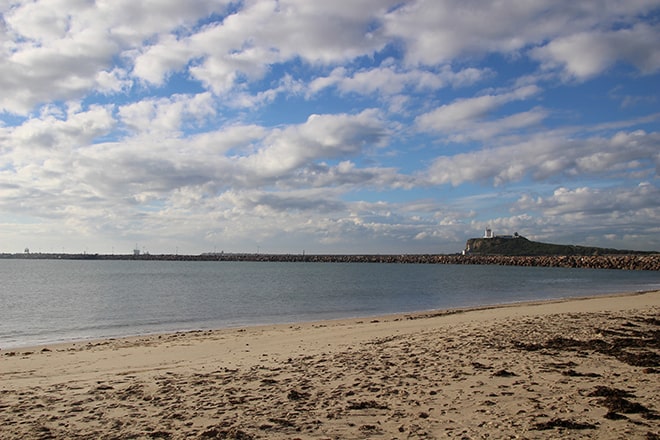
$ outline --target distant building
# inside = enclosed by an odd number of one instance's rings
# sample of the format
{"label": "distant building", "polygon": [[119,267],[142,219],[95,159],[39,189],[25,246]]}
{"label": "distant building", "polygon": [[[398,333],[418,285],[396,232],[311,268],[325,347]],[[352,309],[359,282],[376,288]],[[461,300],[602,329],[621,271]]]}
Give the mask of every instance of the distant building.
{"label": "distant building", "polygon": [[517,231],[512,235],[497,235],[497,236],[494,234],[492,229],[489,228],[485,229],[485,230],[483,238],[486,239],[498,238],[501,239],[509,239],[520,238],[520,236]]}
{"label": "distant building", "polygon": [[133,251],[133,255],[135,256],[139,256],[140,254],[140,250],[137,246],[137,244],[135,248]]}

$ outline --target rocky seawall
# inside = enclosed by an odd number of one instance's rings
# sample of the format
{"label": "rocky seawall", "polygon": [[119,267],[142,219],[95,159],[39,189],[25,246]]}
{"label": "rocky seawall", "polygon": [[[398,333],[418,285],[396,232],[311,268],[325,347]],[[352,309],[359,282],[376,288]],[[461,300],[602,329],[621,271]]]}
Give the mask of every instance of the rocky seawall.
{"label": "rocky seawall", "polygon": [[264,262],[302,262],[337,263],[386,263],[409,264],[466,264],[552,267],[633,270],[660,270],[660,254],[628,255],[597,255],[583,256],[579,255],[563,256],[516,256],[494,255],[454,255],[432,254],[370,255],[313,255],[291,254],[256,254],[213,254],[191,255],[138,255],[66,254],[1,254],[0,258],[43,259],[123,260],[190,261],[241,261]]}
{"label": "rocky seawall", "polygon": [[332,255],[321,255],[294,258],[299,261],[326,262],[360,262],[383,263],[422,264],[467,264],[525,266],[577,268],[608,269],[639,270],[660,270],[660,255],[643,255],[565,256],[503,256],[489,255],[485,256],[473,255],[367,255],[360,256],[356,255],[340,256]]}
{"label": "rocky seawall", "polygon": [[[452,264],[488,264],[522,266],[557,267],[572,268],[610,269],[631,270],[660,270],[660,255],[606,255],[602,256],[458,256]],[[465,259],[465,263],[460,262]]]}

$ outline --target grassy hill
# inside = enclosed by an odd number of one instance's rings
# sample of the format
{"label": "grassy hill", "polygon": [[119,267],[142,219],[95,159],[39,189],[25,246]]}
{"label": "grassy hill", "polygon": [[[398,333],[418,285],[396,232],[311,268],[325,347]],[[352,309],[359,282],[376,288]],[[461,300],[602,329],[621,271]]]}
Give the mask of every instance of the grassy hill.
{"label": "grassy hill", "polygon": [[506,237],[483,238],[473,238],[468,240],[466,244],[466,250],[469,250],[469,254],[476,255],[495,255],[518,256],[573,256],[628,254],[649,254],[652,252],[645,252],[573,245],[566,245],[554,244],[531,241],[521,236],[511,238]]}

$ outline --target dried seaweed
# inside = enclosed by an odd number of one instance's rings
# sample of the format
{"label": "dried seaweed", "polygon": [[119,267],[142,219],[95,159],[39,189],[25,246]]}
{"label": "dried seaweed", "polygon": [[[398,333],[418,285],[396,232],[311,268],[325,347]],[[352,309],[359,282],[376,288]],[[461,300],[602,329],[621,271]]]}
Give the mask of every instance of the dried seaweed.
{"label": "dried seaweed", "polygon": [[572,421],[558,418],[554,418],[549,421],[545,422],[538,423],[531,429],[536,430],[549,430],[557,428],[572,429],[579,430],[592,429],[596,429],[596,425],[589,423],[584,423]]}
{"label": "dried seaweed", "polygon": [[612,388],[604,386],[597,386],[595,390],[588,394],[589,397],[635,397],[635,395],[627,391],[618,389],[616,388]]}
{"label": "dried seaweed", "polygon": [[389,409],[388,405],[380,404],[372,400],[370,401],[366,401],[350,402],[348,406],[349,411],[350,410],[374,409]]}
{"label": "dried seaweed", "polygon": [[[590,351],[613,357],[631,366],[652,368],[660,366],[660,355],[653,350],[660,349],[660,331],[655,329],[638,330],[637,326],[627,321],[618,328],[612,329],[595,328],[594,332],[604,337],[582,340],[561,336],[552,337],[541,343],[526,343],[518,341],[513,342],[513,347],[527,351],[551,350],[570,351]],[[639,318],[639,321],[648,325],[657,325],[660,320],[653,318]],[[629,326],[635,326],[635,330],[631,330]]]}

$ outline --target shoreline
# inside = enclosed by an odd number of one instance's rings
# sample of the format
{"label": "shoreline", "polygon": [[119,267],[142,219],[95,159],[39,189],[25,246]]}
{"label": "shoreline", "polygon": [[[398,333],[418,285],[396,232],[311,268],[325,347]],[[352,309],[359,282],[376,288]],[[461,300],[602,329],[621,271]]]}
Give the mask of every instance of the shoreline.
{"label": "shoreline", "polygon": [[52,345],[0,353],[0,428],[7,439],[31,438],[222,439],[454,438],[521,437],[528,438],[657,438],[660,434],[660,348],[657,337],[660,327],[660,291],[647,291],[387,315],[359,318],[196,331]]}
{"label": "shoreline", "polygon": [[316,320],[307,320],[284,322],[262,323],[203,328],[190,328],[168,331],[159,331],[95,337],[94,336],[16,345],[0,346],[0,356],[13,352],[32,352],[47,348],[67,347],[107,341],[113,341],[130,340],[142,338],[164,337],[172,335],[189,334],[204,332],[211,332],[215,333],[240,329],[256,329],[260,328],[287,327],[298,325],[326,325],[334,323],[342,323],[346,321],[383,320],[388,321],[402,319],[423,319],[429,317],[441,316],[515,307],[533,306],[557,304],[568,302],[595,299],[618,298],[660,292],[652,289],[650,290],[630,291],[599,294],[591,294],[583,296],[550,298],[551,299],[527,300],[460,307],[377,314],[369,314]]}

